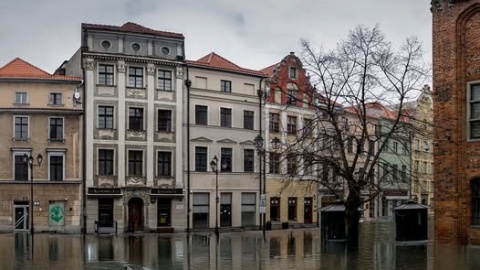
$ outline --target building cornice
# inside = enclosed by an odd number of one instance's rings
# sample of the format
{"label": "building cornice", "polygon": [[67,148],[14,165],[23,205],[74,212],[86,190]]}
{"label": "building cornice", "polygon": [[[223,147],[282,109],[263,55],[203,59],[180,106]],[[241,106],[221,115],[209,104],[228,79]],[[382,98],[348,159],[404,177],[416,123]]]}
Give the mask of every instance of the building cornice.
{"label": "building cornice", "polygon": [[183,65],[183,62],[177,61],[171,61],[163,59],[144,57],[115,54],[96,53],[91,52],[84,52],[83,55],[84,58],[91,58],[99,60],[116,61],[120,61],[150,64],[168,66],[179,67]]}

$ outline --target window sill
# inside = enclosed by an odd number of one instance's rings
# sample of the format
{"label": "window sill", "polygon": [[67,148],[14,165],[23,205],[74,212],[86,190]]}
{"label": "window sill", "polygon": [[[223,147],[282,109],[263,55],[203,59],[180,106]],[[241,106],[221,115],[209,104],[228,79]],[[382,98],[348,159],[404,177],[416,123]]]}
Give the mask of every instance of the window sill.
{"label": "window sill", "polygon": [[30,138],[12,138],[12,141],[28,141],[26,142],[30,141]]}
{"label": "window sill", "polygon": [[66,105],[62,104],[53,104],[49,103],[48,106],[53,107],[63,107]]}
{"label": "window sill", "polygon": [[162,130],[158,130],[157,133],[164,133],[171,134],[176,132],[173,131],[168,131]]}
{"label": "window sill", "polygon": [[157,89],[159,88],[155,89],[160,92],[174,92],[173,89],[166,90],[164,89]]}
{"label": "window sill", "polygon": [[52,138],[48,139],[48,142],[57,142],[64,143],[65,141],[65,139],[50,139]]}
{"label": "window sill", "polygon": [[114,84],[97,84],[99,83],[95,84],[98,86],[109,87],[116,87],[116,85]]}
{"label": "window sill", "polygon": [[14,106],[30,106],[30,103],[13,103]]}
{"label": "window sill", "polygon": [[127,88],[139,90],[146,90],[146,87],[141,86],[143,87],[141,87],[129,86],[127,86]]}

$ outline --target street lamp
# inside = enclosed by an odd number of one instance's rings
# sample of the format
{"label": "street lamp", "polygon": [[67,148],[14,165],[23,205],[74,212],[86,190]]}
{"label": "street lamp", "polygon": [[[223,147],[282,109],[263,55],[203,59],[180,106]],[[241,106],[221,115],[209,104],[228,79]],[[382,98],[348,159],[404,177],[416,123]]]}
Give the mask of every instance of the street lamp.
{"label": "street lamp", "polygon": [[[264,140],[262,136],[261,135],[257,135],[254,140],[256,148],[258,152],[259,156],[259,168],[260,190],[260,203],[264,202],[266,200],[265,196],[266,192],[265,175],[265,155]],[[264,234],[265,232],[265,223],[266,219],[265,215],[266,209],[262,208],[260,208],[260,226]],[[262,207],[266,207],[266,205],[259,205]]]}
{"label": "street lamp", "polygon": [[[30,153],[30,155],[24,154],[23,156],[23,160],[24,164],[28,164],[30,168],[30,219],[30,230],[32,237],[34,234],[34,222],[33,217],[34,213],[33,209],[34,205],[33,196],[33,173],[34,159]],[[37,164],[37,166],[40,166],[43,160],[43,156],[39,153],[36,158]]]}
{"label": "street lamp", "polygon": [[279,140],[276,136],[272,141],[272,146],[274,150],[276,150],[280,149],[281,145],[281,143],[280,138]]}
{"label": "street lamp", "polygon": [[218,191],[218,159],[215,155],[214,157],[210,163],[211,170],[214,172],[215,172],[216,177],[215,182],[216,180],[216,201],[215,220],[215,233],[218,239],[219,232],[218,221],[218,206],[219,202]]}

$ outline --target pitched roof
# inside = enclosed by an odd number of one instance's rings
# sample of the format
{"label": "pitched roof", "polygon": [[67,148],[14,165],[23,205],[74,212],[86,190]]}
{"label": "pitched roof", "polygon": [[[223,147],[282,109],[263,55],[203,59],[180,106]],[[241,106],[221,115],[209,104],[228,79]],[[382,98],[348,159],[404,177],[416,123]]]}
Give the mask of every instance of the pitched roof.
{"label": "pitched roof", "polygon": [[186,60],[187,64],[196,66],[207,67],[227,71],[231,71],[240,73],[244,73],[252,75],[262,76],[266,75],[263,72],[255,70],[243,68],[213,52],[195,61],[193,60]]}
{"label": "pitched roof", "polygon": [[0,67],[0,78],[19,78],[40,79],[63,80],[81,80],[81,78],[77,77],[57,75],[53,75],[17,57],[2,67]]}
{"label": "pitched roof", "polygon": [[281,63],[274,63],[276,64],[272,64],[272,65],[267,67],[260,70],[262,72],[266,75],[269,76],[273,75],[275,67]]}
{"label": "pitched roof", "polygon": [[82,29],[98,30],[115,31],[131,33],[149,34],[170,37],[180,38],[184,38],[183,34],[171,32],[155,30],[132,22],[127,22],[121,26],[104,25],[98,24],[94,24],[82,23]]}

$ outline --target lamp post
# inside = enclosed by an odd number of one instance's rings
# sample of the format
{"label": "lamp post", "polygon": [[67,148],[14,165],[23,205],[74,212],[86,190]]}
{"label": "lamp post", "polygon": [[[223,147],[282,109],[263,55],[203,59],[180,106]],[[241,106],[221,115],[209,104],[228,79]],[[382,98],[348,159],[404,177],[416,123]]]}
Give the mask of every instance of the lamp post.
{"label": "lamp post", "polygon": [[216,200],[215,219],[215,233],[218,240],[219,231],[218,222],[218,206],[219,202],[218,189],[218,159],[215,155],[214,157],[210,163],[211,168],[214,173],[215,171],[216,179],[215,177],[216,193]]}
{"label": "lamp post", "polygon": [[[34,234],[34,217],[33,219],[34,214],[33,207],[34,207],[33,194],[33,174],[34,158],[30,155],[24,154],[23,157],[23,161],[24,163],[29,165],[30,171],[30,217],[30,230],[32,237]],[[36,158],[37,164],[37,166],[40,166],[43,160],[43,156],[39,153]]]}
{"label": "lamp post", "polygon": [[262,136],[261,135],[257,135],[254,140],[256,148],[258,152],[259,158],[259,168],[260,190],[260,216],[260,226],[264,234],[265,234],[265,223],[266,219],[265,214],[266,210],[262,207],[266,207],[266,203],[264,201],[266,200],[265,196],[266,192],[265,177],[265,155],[264,140]]}

